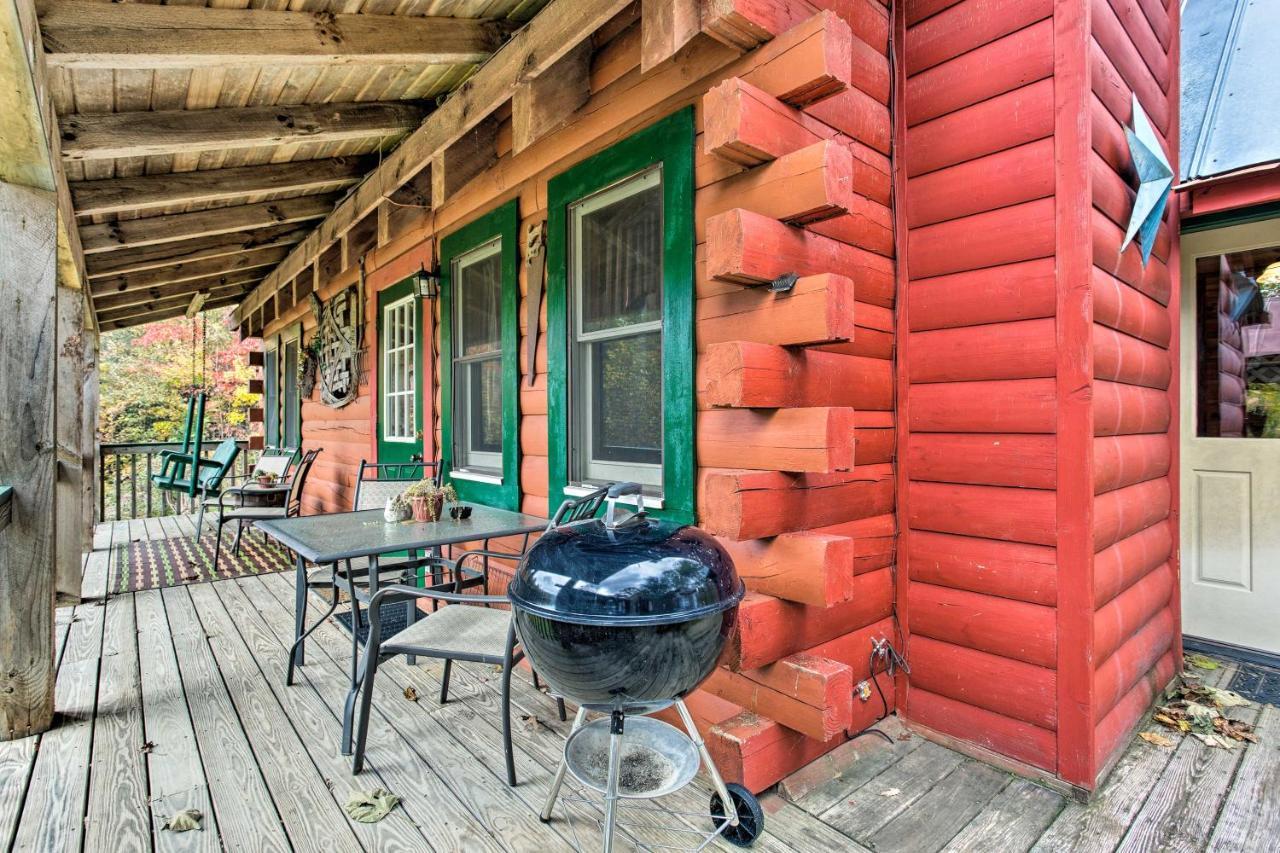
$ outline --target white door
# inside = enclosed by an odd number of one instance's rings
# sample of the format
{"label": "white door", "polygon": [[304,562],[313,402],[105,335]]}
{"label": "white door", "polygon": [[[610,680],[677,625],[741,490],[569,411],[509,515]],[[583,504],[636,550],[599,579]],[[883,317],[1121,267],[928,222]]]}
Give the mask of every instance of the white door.
{"label": "white door", "polygon": [[1181,247],[1182,295],[1181,340],[1182,361],[1181,464],[1183,630],[1186,635],[1280,654],[1280,223],[1280,219],[1184,234]]}

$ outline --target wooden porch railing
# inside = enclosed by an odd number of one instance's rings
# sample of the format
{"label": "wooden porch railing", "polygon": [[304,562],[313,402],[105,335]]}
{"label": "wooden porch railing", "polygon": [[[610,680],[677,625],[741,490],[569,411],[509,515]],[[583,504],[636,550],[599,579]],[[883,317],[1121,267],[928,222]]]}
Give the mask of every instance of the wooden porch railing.
{"label": "wooden porch railing", "polygon": [[[99,445],[98,475],[99,479],[98,522],[162,516],[179,512],[193,511],[188,497],[174,492],[163,492],[152,485],[151,474],[160,473],[162,465],[158,456],[163,450],[180,451],[183,446],[178,442],[166,443],[104,443]],[[247,440],[239,440],[240,452],[234,465],[236,474],[247,476],[252,469]],[[210,455],[221,439],[206,439],[202,444],[202,456]]]}

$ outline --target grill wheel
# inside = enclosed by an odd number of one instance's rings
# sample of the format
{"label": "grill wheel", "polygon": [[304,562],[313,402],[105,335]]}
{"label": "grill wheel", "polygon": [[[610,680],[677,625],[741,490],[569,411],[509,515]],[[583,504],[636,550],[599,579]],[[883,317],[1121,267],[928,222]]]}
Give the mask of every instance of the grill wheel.
{"label": "grill wheel", "polygon": [[[764,821],[764,813],[756,797],[742,785],[735,783],[728,783],[726,787],[731,798],[739,819],[739,825],[726,827],[722,835],[725,840],[738,847],[750,847],[763,831]],[[712,793],[710,801],[710,811],[714,826],[717,830],[725,820],[725,809],[718,793]]]}

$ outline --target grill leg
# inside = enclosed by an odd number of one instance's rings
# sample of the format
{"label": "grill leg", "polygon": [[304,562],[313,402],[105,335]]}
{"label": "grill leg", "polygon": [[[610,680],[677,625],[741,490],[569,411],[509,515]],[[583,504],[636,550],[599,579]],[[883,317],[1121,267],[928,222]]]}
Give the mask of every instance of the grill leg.
{"label": "grill leg", "polygon": [[738,826],[739,820],[733,801],[721,776],[704,742],[697,729],[693,719],[682,699],[678,699],[675,704],[689,736],[696,746],[699,752],[703,763],[711,779],[714,790],[719,796],[728,817],[730,826]]}
{"label": "grill leg", "polygon": [[[567,770],[566,757],[562,755],[540,816],[541,820],[545,822],[551,819],[553,809]],[[581,727],[585,720],[586,712],[585,707],[579,706],[571,729],[571,733]]]}
{"label": "grill leg", "polygon": [[625,716],[621,710],[615,709],[612,713],[610,731],[609,767],[605,797],[605,821],[603,831],[603,853],[612,853],[614,839],[617,813],[618,793],[624,724]]}

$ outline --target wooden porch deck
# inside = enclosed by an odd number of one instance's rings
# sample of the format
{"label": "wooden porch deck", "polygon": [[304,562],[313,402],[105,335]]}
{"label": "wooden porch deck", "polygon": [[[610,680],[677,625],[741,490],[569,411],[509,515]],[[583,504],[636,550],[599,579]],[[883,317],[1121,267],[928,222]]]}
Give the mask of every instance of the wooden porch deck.
{"label": "wooden porch deck", "polygon": [[[252,850],[562,850],[573,848],[575,834],[563,817],[544,825],[536,818],[566,730],[549,698],[518,677],[515,695],[518,788],[504,784],[495,674],[482,666],[457,666],[452,702],[442,708],[435,703],[438,672],[429,662],[410,668],[400,659],[384,667],[366,774],[354,779],[336,746],[349,638],[332,622],[319,630],[300,683],[283,687],[283,664],[292,626],[292,578],[276,574],[104,598],[115,543],[191,532],[187,518],[103,524],[85,564],[85,604],[58,610],[58,724],[45,735],[0,744],[0,837],[5,849],[45,851]],[[754,849],[779,851],[860,850],[1251,850],[1276,849],[1280,835],[1280,710],[1259,708],[1261,745],[1225,753],[1186,739],[1172,750],[1135,741],[1101,794],[1088,807],[914,736],[883,748],[864,738],[857,761],[824,760],[810,770],[811,785],[796,777],[765,798],[767,834]],[[341,809],[349,791],[382,786],[403,797],[403,805],[377,825],[353,824]],[[203,831],[178,834],[160,830],[165,817],[186,806],[204,812]],[[687,789],[678,806],[691,811],[705,809],[706,792]],[[636,830],[649,843],[687,842],[687,837]],[[422,699],[410,702],[403,691],[412,685]],[[595,838],[584,834],[584,849],[595,849]]]}

